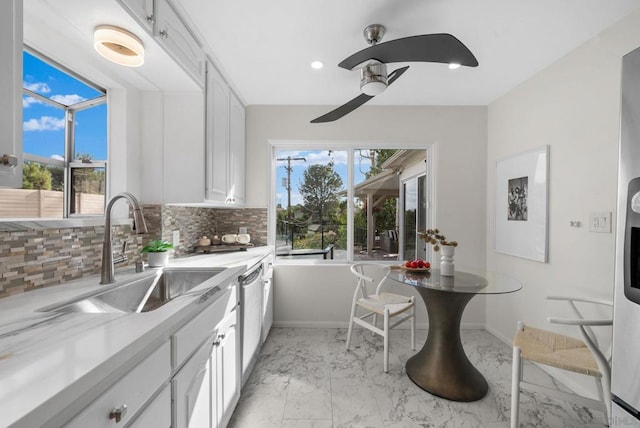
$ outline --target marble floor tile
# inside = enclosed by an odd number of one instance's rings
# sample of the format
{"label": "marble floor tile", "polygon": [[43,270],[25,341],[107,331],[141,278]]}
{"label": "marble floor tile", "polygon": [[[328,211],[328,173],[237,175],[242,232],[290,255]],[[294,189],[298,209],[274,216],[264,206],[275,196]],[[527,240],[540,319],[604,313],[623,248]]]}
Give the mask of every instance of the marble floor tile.
{"label": "marble floor tile", "polygon": [[[243,390],[239,403],[228,427],[235,428],[365,428],[420,428],[431,427],[454,428],[504,428],[509,427],[512,348],[484,330],[462,330],[461,335],[464,348],[471,362],[483,373],[489,384],[489,393],[481,400],[470,403],[461,403],[435,397],[416,386],[406,375],[404,362],[417,352],[410,349],[410,330],[395,330],[391,333],[389,374],[382,371],[383,353],[382,338],[362,329],[354,330],[350,351],[345,351],[347,329],[274,328],[264,346],[256,367]],[[601,428],[605,426],[603,414],[537,393],[523,392],[521,396],[520,417],[522,427],[551,428],[562,427]],[[539,383],[563,389],[567,389],[533,364],[525,362],[524,371],[525,377]],[[418,351],[427,339],[427,330],[417,330],[416,344]]]}

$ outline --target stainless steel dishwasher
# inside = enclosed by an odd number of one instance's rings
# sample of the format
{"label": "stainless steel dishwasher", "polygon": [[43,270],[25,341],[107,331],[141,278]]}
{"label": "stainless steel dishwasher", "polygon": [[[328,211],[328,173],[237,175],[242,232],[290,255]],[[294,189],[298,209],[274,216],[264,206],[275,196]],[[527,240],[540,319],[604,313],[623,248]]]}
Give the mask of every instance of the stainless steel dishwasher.
{"label": "stainless steel dishwasher", "polygon": [[263,288],[264,282],[262,273],[264,268],[262,261],[252,267],[244,274],[239,277],[240,284],[241,302],[240,312],[242,319],[241,327],[242,341],[242,384],[245,384],[257,360],[261,343],[263,308]]}

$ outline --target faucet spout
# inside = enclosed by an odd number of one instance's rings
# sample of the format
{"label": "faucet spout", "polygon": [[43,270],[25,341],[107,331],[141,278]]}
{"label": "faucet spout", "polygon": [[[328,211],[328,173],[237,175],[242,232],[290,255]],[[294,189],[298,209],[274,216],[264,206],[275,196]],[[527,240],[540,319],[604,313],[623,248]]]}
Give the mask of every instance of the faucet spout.
{"label": "faucet spout", "polygon": [[100,284],[109,284],[115,282],[114,275],[114,260],[112,246],[111,213],[112,208],[115,202],[120,199],[126,199],[133,211],[133,218],[134,224],[133,228],[137,234],[142,234],[147,233],[147,228],[142,211],[141,206],[135,197],[130,193],[126,192],[122,192],[114,196],[108,203],[105,210],[105,221],[103,247],[101,270],[101,279]]}

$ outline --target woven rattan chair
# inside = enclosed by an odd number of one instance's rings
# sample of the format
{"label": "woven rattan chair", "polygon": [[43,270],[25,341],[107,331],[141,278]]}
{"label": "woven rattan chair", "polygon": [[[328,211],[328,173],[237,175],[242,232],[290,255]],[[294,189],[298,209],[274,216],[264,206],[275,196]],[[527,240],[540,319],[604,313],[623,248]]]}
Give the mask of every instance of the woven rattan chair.
{"label": "woven rattan chair", "polygon": [[[581,339],[574,338],[546,330],[530,327],[518,321],[518,329],[513,341],[513,359],[511,413],[511,428],[519,427],[519,392],[524,389],[545,393],[552,396],[575,402],[580,405],[604,411],[609,421],[611,416],[610,357],[610,348],[605,353],[600,350],[597,339],[590,326],[612,326],[612,319],[585,320],[575,303],[580,302],[603,305],[612,307],[612,303],[608,301],[580,298],[551,296],[547,299],[567,301],[576,315],[575,319],[547,318],[552,323],[577,326]],[[600,401],[536,384],[523,380],[522,360],[528,360],[536,363],[595,377]]]}
{"label": "woven rattan chair", "polygon": [[[351,271],[357,278],[357,284],[354,292],[346,344],[346,350],[349,350],[353,327],[354,323],[366,328],[374,333],[381,335],[384,339],[384,373],[388,372],[389,338],[389,331],[404,321],[411,320],[411,349],[415,351],[415,298],[381,291],[385,281],[384,277],[378,284],[374,295],[368,292],[367,285],[373,285],[374,281],[367,269],[383,270],[388,273],[389,267],[373,262],[362,262],[351,265]],[[383,319],[383,329],[377,328],[376,321],[377,315],[381,315]],[[364,315],[357,315],[358,307],[367,311]],[[398,319],[395,323],[391,324],[392,318]],[[371,323],[365,319],[372,317]]]}

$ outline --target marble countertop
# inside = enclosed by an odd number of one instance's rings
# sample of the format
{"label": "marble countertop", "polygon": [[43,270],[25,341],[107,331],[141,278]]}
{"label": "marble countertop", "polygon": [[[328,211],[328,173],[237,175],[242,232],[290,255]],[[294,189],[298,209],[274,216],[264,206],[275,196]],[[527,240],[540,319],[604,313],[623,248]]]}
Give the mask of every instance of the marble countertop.
{"label": "marble countertop", "polygon": [[[199,255],[170,260],[170,266],[203,267],[228,267],[202,290],[195,289],[151,312],[143,313],[106,313],[102,314],[39,312],[40,308],[100,290],[99,276],[93,276],[61,285],[52,286],[6,298],[0,299],[0,402],[0,426],[43,426],[56,424],[55,415],[66,418],[84,407],[92,398],[92,392],[142,352],[158,346],[167,339],[169,332],[201,310],[197,303],[197,297],[212,287],[242,273],[272,252],[273,247],[256,247],[240,252]],[[116,270],[115,277],[119,284],[142,274],[129,267]]]}

